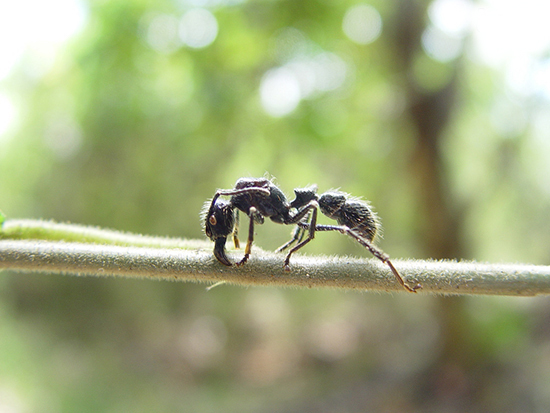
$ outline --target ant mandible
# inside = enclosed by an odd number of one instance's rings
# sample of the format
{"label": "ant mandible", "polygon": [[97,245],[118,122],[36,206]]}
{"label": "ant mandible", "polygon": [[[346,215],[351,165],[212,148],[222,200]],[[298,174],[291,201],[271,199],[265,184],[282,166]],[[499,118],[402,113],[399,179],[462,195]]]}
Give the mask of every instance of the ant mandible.
{"label": "ant mandible", "polygon": [[[231,233],[235,247],[239,248],[238,230],[239,210],[247,214],[250,220],[247,243],[244,256],[236,265],[243,265],[249,258],[254,237],[254,224],[263,224],[266,217],[277,223],[297,226],[293,234],[292,239],[276,250],[278,253],[294,245],[288,252],[284,261],[284,269],[289,270],[290,256],[313,239],[316,231],[337,231],[350,236],[366,248],[378,259],[387,264],[398,281],[407,291],[414,292],[421,287],[420,283],[412,287],[405,282],[390,260],[389,256],[372,244],[380,226],[378,219],[366,201],[351,197],[344,192],[332,191],[318,195],[316,186],[294,189],[295,199],[289,203],[283,192],[267,178],[240,178],[236,183],[234,189],[217,191],[212,199],[206,202],[202,215],[205,225],[204,230],[207,236],[215,243],[214,254],[220,263],[229,266],[233,265],[224,251],[227,238]],[[318,208],[326,216],[337,221],[339,225],[317,225]],[[230,196],[229,200],[222,199],[221,196]],[[307,231],[307,238],[303,239]]]}

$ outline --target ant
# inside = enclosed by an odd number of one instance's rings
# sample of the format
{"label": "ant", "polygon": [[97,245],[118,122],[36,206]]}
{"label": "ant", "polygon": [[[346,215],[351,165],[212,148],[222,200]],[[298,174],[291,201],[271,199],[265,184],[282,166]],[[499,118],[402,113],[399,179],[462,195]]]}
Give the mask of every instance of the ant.
{"label": "ant", "polygon": [[[350,196],[341,191],[331,191],[318,195],[316,185],[294,189],[295,199],[289,202],[282,191],[268,178],[239,178],[233,189],[217,191],[211,200],[206,202],[202,214],[205,224],[204,231],[209,238],[215,242],[214,253],[219,262],[227,266],[232,265],[225,252],[226,238],[231,234],[236,249],[240,246],[238,234],[239,210],[247,214],[250,219],[247,244],[243,258],[236,265],[240,266],[246,263],[249,258],[254,237],[254,224],[264,224],[265,218],[269,218],[274,222],[287,225],[297,225],[291,239],[275,251],[280,252],[290,247],[284,261],[284,269],[289,270],[290,256],[311,241],[317,231],[337,231],[350,236],[366,248],[377,258],[389,266],[399,283],[409,292],[414,292],[421,287],[420,283],[413,287],[407,284],[393,265],[388,255],[373,245],[373,241],[380,228],[379,220],[367,202]],[[338,225],[317,225],[318,209],[326,216],[337,221]],[[222,199],[221,196],[230,196],[229,200]],[[307,232],[307,238],[303,238]]]}

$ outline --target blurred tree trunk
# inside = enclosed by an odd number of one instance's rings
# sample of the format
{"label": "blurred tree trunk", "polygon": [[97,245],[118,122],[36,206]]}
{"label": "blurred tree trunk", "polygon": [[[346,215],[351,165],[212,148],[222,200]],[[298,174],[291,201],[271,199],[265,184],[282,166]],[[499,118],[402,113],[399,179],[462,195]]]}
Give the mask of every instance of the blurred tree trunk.
{"label": "blurred tree trunk", "polygon": [[[462,216],[453,206],[450,184],[441,151],[441,143],[445,129],[448,125],[457,102],[457,80],[461,66],[458,60],[447,64],[453,65],[451,78],[441,89],[429,92],[424,91],[416,84],[413,74],[415,59],[421,52],[421,36],[426,26],[428,1],[400,0],[398,4],[393,29],[397,69],[403,76],[408,105],[407,113],[416,129],[416,144],[410,160],[409,167],[417,188],[419,207],[422,225],[418,239],[422,240],[424,253],[429,257],[437,259],[458,259],[464,257],[461,236]],[[439,297],[437,314],[441,333],[442,347],[441,353],[424,380],[418,381],[427,387],[418,390],[417,394],[432,397],[432,403],[475,402],[472,398],[472,389],[476,386],[472,381],[472,369],[475,364],[473,345],[467,332],[468,321],[463,297]]]}
{"label": "blurred tree trunk", "polygon": [[421,52],[421,37],[425,27],[426,13],[426,4],[415,1],[403,0],[400,5],[395,25],[395,46],[398,68],[404,77],[407,98],[409,103],[408,114],[416,129],[416,145],[409,165],[413,176],[415,177],[423,224],[422,232],[419,237],[424,243],[424,251],[430,258],[462,258],[462,248],[460,240],[460,230],[461,220],[452,209],[452,196],[440,148],[443,134],[453,113],[457,96],[457,79],[460,66],[458,62],[452,63],[452,76],[445,86],[433,92],[422,91],[415,81],[412,72],[415,57]]}

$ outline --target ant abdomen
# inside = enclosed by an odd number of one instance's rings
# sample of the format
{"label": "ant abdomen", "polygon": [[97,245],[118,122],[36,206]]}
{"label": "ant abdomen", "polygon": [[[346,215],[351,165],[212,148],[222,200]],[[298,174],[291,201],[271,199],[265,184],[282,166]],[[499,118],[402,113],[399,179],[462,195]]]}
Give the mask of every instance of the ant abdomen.
{"label": "ant abdomen", "polygon": [[319,207],[322,213],[332,219],[336,220],[340,225],[348,227],[359,235],[371,241],[375,238],[379,228],[379,221],[377,216],[372,210],[369,204],[365,201],[355,198],[350,198],[348,194],[336,191],[322,194],[319,198]]}

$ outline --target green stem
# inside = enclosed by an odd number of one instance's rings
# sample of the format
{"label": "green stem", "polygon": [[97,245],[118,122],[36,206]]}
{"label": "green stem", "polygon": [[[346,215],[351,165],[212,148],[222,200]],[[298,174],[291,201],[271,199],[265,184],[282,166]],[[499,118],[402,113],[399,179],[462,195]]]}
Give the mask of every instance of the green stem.
{"label": "green stem", "polygon": [[23,240],[38,240],[57,241],[111,245],[144,247],[163,248],[192,248],[194,243],[188,240],[162,237],[145,236],[137,234],[127,233],[96,227],[74,224],[58,223],[53,221],[35,220],[17,220],[8,220],[1,226],[0,235],[0,239]]}
{"label": "green stem", "polygon": [[[212,283],[222,282],[246,286],[254,285],[317,288],[325,287],[354,290],[403,291],[388,267],[376,259],[364,259],[297,255],[292,257],[290,272],[283,269],[284,256],[254,248],[251,260],[242,267],[225,267],[215,260],[212,254],[213,244],[205,240],[183,240],[135,235],[82,226],[39,221],[9,220],[4,223],[0,236],[0,269],[102,276],[115,276],[166,279]],[[419,282],[423,287],[422,292],[450,294],[478,294],[524,296],[550,294],[550,267],[518,264],[484,264],[472,262],[405,260],[392,260],[404,279],[413,285]],[[230,251],[231,258],[237,262],[242,252]]]}

